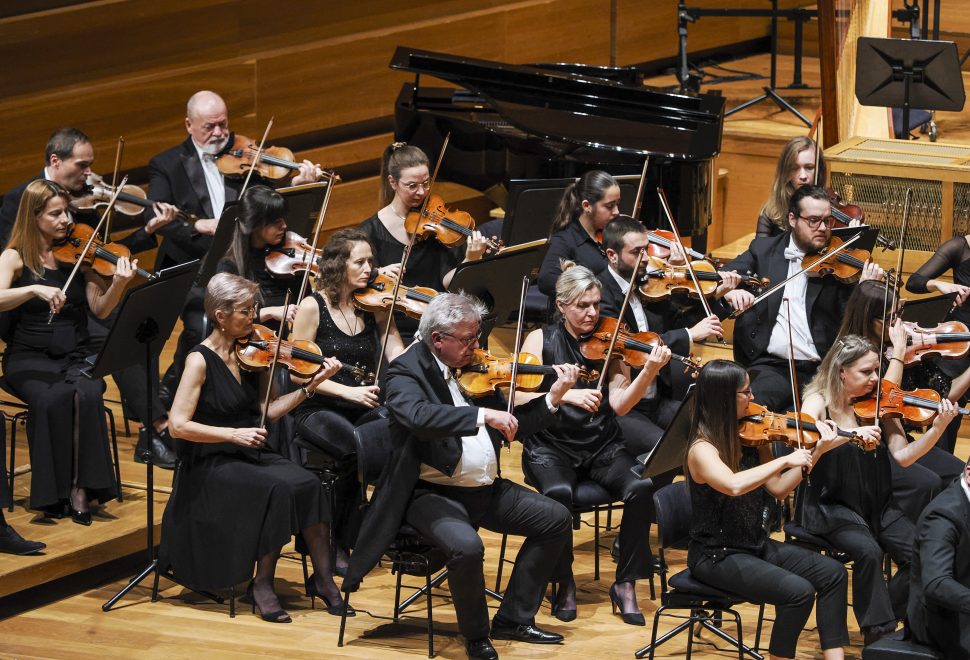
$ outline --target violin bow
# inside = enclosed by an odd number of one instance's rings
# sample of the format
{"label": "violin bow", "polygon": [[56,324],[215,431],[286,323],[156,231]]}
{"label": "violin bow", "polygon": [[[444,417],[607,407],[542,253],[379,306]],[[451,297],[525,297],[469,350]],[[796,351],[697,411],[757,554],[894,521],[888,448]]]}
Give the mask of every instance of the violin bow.
{"label": "violin bow", "polygon": [[[112,187],[116,186],[125,142],[124,136],[119,136],[116,150],[116,154],[112,178]],[[103,238],[104,242],[109,242],[112,214],[109,214],[104,227]]]}
{"label": "violin bow", "polygon": [[[685,248],[673,217],[664,191],[662,187],[658,187],[657,191],[662,207],[675,238],[682,251],[687,269],[697,292],[703,308],[707,317],[713,316],[713,313],[704,295],[695,272],[691,264],[690,258],[689,254]],[[717,338],[720,343],[724,343],[724,337],[718,334]]]}
{"label": "violin bow", "polygon": [[[122,189],[127,182],[128,178],[126,174],[120,185],[116,187],[112,196],[97,225],[79,255],[70,274],[60,290],[65,295],[91,246],[105,223],[108,215],[113,207]],[[55,314],[53,308],[49,314],[47,324],[51,323]]]}
{"label": "violin bow", "polygon": [[[268,409],[273,389],[273,383],[283,340],[283,335],[285,324],[281,324],[273,359],[269,367],[267,386],[262,408],[259,427],[265,430],[268,414]],[[284,310],[288,305],[290,296],[290,292],[288,288],[284,298]],[[262,450],[258,450],[258,455]]]}
{"label": "violin bow", "polygon": [[[895,270],[896,282],[901,288],[902,282],[903,262],[905,251],[905,241],[908,228],[909,214],[911,199],[913,191],[912,188],[907,188],[904,201],[903,217],[901,224],[899,240],[899,250],[897,255],[896,272]],[[887,277],[887,286],[892,279]],[[895,309],[893,315],[895,317]]]}
{"label": "violin bow", "polygon": [[755,306],[782,288],[790,281],[796,278],[804,275],[818,264],[830,259],[846,249],[853,243],[862,237],[862,233],[860,232],[835,249],[822,255],[810,264],[772,287],[755,298],[750,306],[743,310],[732,312],[726,319],[735,319]]}
{"label": "violin bow", "polygon": [[239,199],[241,199],[247,188],[251,180],[253,172],[259,165],[265,142],[273,125],[276,116],[270,118],[264,131],[264,133],[254,156],[243,185],[239,193]]}
{"label": "violin bow", "polygon": [[644,161],[643,167],[631,215],[634,219],[639,220],[642,203],[647,177],[650,160],[650,156],[647,156]]}
{"label": "violin bow", "polygon": [[[511,369],[511,378],[507,406],[507,413],[512,414],[514,410],[515,403],[516,381],[518,373],[519,361],[518,357],[521,350],[523,338],[526,297],[529,285],[529,278],[527,275],[522,277],[522,282],[519,311],[517,322],[515,341],[513,347]],[[511,443],[506,441],[505,444],[508,451],[511,451]]]}
{"label": "violin bow", "polygon": [[[337,179],[335,173],[329,172],[329,181],[326,193],[320,209],[311,244],[311,252],[308,254],[315,254],[317,247],[320,234],[328,207],[333,187],[335,186]],[[312,264],[305,264],[304,274],[298,296],[297,301],[297,305],[301,301],[306,294]],[[304,259],[309,258],[305,252]]]}
{"label": "violin bow", "polygon": [[[789,369],[792,392],[793,405],[795,410],[795,424],[798,449],[804,448],[803,437],[803,430],[801,417],[801,407],[797,381],[797,372],[795,366],[795,362],[791,315],[790,299],[786,297],[782,299],[786,307],[786,315],[789,343]],[[802,471],[802,475],[807,481],[809,477],[808,469],[803,466]]]}
{"label": "violin bow", "polygon": [[645,250],[641,250],[638,254],[637,260],[629,281],[627,290],[618,314],[616,331],[611,336],[609,345],[604,357],[604,364],[597,383],[597,391],[601,391],[609,370],[610,363],[618,338],[621,333],[620,329],[623,318],[628,307],[631,296],[635,288],[635,284],[645,252]]}
{"label": "violin bow", "polygon": [[[418,227],[415,227],[415,231],[409,234],[409,239],[402,254],[401,265],[392,292],[390,308],[388,312],[388,317],[383,334],[375,372],[375,379],[378,379],[383,362],[387,342],[393,318],[394,310],[406,270],[407,263],[418,233]],[[430,201],[431,193],[447,148],[450,141],[450,131],[446,135],[422,204],[419,213],[419,221],[423,219]]]}

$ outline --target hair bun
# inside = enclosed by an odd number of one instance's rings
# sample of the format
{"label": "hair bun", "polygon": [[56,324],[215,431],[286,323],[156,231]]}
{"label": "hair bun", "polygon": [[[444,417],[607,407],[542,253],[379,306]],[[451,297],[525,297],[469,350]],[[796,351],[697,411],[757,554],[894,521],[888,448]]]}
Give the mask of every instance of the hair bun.
{"label": "hair bun", "polygon": [[560,268],[562,272],[565,272],[572,268],[577,266],[577,263],[574,261],[566,259],[560,259],[559,264],[560,262]]}
{"label": "hair bun", "polygon": [[407,144],[406,142],[395,142],[390,145],[392,150],[393,151],[404,147],[408,145]]}

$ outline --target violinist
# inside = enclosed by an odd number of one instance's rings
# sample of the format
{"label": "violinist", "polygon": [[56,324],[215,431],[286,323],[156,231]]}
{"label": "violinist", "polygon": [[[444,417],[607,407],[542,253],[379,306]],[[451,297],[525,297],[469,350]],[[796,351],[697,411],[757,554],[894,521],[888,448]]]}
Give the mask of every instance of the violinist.
{"label": "violinist", "polygon": [[702,582],[738,595],[751,602],[774,604],[777,611],[769,645],[770,658],[794,658],[799,637],[816,602],[816,618],[823,659],[832,660],[844,658],[843,647],[849,643],[847,624],[847,572],[839,561],[789,543],[782,543],[770,538],[763,524],[766,507],[787,496],[803,481],[802,469],[812,472],[812,466],[836,441],[836,428],[832,422],[817,423],[821,438],[812,450],[802,448],[760,465],[756,449],[741,446],[736,422],[744,417],[752,396],[749,377],[741,366],[727,360],[713,360],[704,366],[697,381],[685,467],[693,514],[687,562],[694,577]]}
{"label": "violinist", "polygon": [[610,174],[600,170],[591,170],[571,184],[565,190],[552,224],[547,250],[541,266],[537,283],[540,291],[550,298],[555,298],[557,281],[562,269],[562,261],[570,261],[586,267],[596,274],[607,266],[606,258],[598,236],[610,221],[618,215],[621,194],[619,184]]}
{"label": "violinist", "polygon": [[[755,295],[744,289],[731,290],[723,297],[737,310],[747,310],[737,318],[734,331],[734,359],[747,368],[752,378],[751,386],[756,401],[772,410],[784,410],[792,403],[788,359],[788,322],[781,301],[788,297],[792,313],[791,323],[795,350],[795,363],[800,382],[808,382],[814,374],[821,359],[835,340],[852,286],[844,284],[831,277],[808,277],[807,273],[791,280],[777,293],[750,309]],[[830,221],[831,205],[824,189],[805,185],[793,194],[788,214],[788,231],[773,237],[755,238],[747,250],[723,268],[739,272],[755,272],[768,277],[772,283],[779,283],[801,270],[803,256],[817,253],[827,245],[831,237]],[[880,279],[883,275],[882,268],[868,261],[861,270],[861,280]]]}
{"label": "violinist", "polygon": [[[758,217],[756,233],[756,237],[772,237],[787,232],[789,228],[787,219],[792,196],[796,190],[809,185],[824,185],[826,178],[824,156],[811,138],[803,136],[793,137],[787,144],[779,157],[769,196]],[[816,153],[820,161],[816,163]]]}
{"label": "violinist", "polygon": [[[832,420],[842,429],[879,441],[874,453],[862,451],[858,446],[837,439],[832,449],[816,461],[810,480],[802,485],[796,504],[796,516],[801,525],[847,555],[853,562],[853,609],[867,645],[896,629],[896,621],[905,617],[908,596],[914,525],[901,509],[893,492],[891,458],[904,468],[910,466],[928,451],[957,413],[956,406],[944,399],[934,422],[917,440],[909,443],[899,420],[885,417],[873,423],[863,422],[854,411],[852,402],[873,393],[879,382],[879,360],[876,348],[868,339],[855,335],[847,335],[837,340],[825,357],[815,377],[806,389],[802,411],[818,420]],[[889,553],[898,569],[887,584],[883,577],[883,555]]]}
{"label": "violinist", "polygon": [[[280,550],[297,532],[303,534],[315,572],[305,583],[306,594],[323,599],[329,613],[340,615],[343,601],[330,571],[329,507],[317,476],[266,448],[266,431],[258,425],[264,398],[259,390],[271,387],[268,376],[241,370],[235,358],[235,341],[250,336],[255,316],[257,285],[237,276],[223,273],[213,275],[206,289],[205,306],[214,331],[190,353],[169,418],[172,435],[184,441],[179,448],[181,463],[177,484],[163,514],[160,560],[161,570],[171,567],[180,581],[197,589],[222,588],[240,583],[256,573],[246,590],[263,620],[273,623],[291,622],[274,591],[274,573]],[[267,419],[276,419],[290,411],[305,398],[301,391],[272,397],[265,412]],[[336,360],[327,359],[305,387],[313,388],[340,368]]]}
{"label": "violinist", "polygon": [[[409,213],[421,207],[430,190],[431,183],[428,157],[420,148],[402,143],[392,143],[384,152],[382,159],[380,201],[382,208],[375,214],[361,222],[357,229],[366,234],[374,251],[374,257],[380,274],[397,278],[401,271],[401,259],[410,238],[404,224]],[[464,248],[449,248],[432,238],[415,242],[408,260],[402,284],[409,286],[425,286],[438,291],[446,290],[459,263],[479,260],[486,249],[485,239],[475,230],[466,241]],[[405,343],[409,343],[417,328],[417,321],[397,312],[395,321]]]}
{"label": "violinist", "polygon": [[69,512],[75,523],[91,525],[90,501],[103,503],[117,495],[102,401],[103,381],[89,379],[79,372],[90,354],[87,316],[89,312],[100,318],[108,316],[135,274],[134,263],[121,256],[110,284],[84,265],[63,292],[74,265],[57,263],[52,253],[55,244],[68,236],[72,224],[68,210],[71,195],[56,183],[42,179],[30,182],[24,191],[8,247],[0,256],[0,311],[11,313],[3,366],[4,377],[14,393],[29,405],[27,432],[32,471],[30,505],[58,518]]}
{"label": "violinist", "polygon": [[[850,296],[839,335],[861,335],[877,346],[882,342],[886,345],[888,358],[883,360],[883,378],[908,389],[930,388],[944,395],[955,404],[970,385],[970,370],[952,380],[936,366],[944,361],[925,359],[904,369],[904,361],[908,344],[932,342],[932,335],[920,332],[898,318],[898,305],[893,291],[887,295],[885,283],[871,280],[859,284]],[[892,460],[893,493],[902,509],[914,523],[923,509],[946,485],[961,473],[963,463],[950,452],[938,446],[951,433],[954,440],[962,419],[956,417],[942,434],[937,446],[932,447],[913,464],[904,469]],[[891,326],[883,320],[884,305],[888,306],[885,317],[895,316],[898,320]]]}
{"label": "violinist", "polygon": [[[320,275],[315,281],[315,292],[300,303],[293,327],[292,340],[313,340],[325,355],[333,356],[346,364],[362,367],[364,373],[371,374],[375,371],[381,336],[387,320],[387,311],[373,313],[356,309],[353,293],[367,285],[373,269],[373,256],[371,246],[365,234],[356,229],[341,229],[334,233],[325,246],[319,261]],[[349,373],[339,372],[319,385],[294,413],[297,430],[304,439],[337,460],[351,459],[355,453],[354,427],[365,414],[376,409],[382,402],[380,387],[372,380],[361,381]],[[351,518],[357,509],[359,487],[353,479],[340,481],[340,489],[333,494],[337,499],[338,520],[334,521],[334,533],[338,535],[338,548],[345,549],[353,545]],[[386,353],[388,363],[403,351],[403,343],[392,320]],[[338,565],[344,564],[346,558],[338,556]]]}
{"label": "violinist", "polygon": [[[588,268],[568,263],[556,286],[556,304],[561,320],[531,332],[523,343],[522,351],[541,357],[542,364],[574,363],[590,369],[608,369],[604,391],[597,390],[594,383],[572,388],[565,394],[556,419],[550,426],[526,439],[522,455],[523,469],[539,492],[568,506],[572,505],[574,488],[579,481],[592,478],[625,504],[620,528],[616,579],[610,589],[611,602],[619,608],[623,622],[633,625],[645,625],[637,603],[636,580],[649,577],[655,569],[649,542],[649,526],[653,516],[652,495],[655,486],[650,479],[639,479],[630,469],[639,465],[625,447],[617,417],[627,414],[643,397],[671,356],[670,347],[660,346],[651,351],[643,369],[634,376],[628,365],[618,360],[607,366],[586,359],[581,352],[580,340],[596,328],[600,318],[601,283]],[[553,577],[559,584],[557,602],[553,603],[553,614],[562,620],[569,621],[576,617],[576,588],[572,570],[572,546],[566,548]],[[536,394],[517,392],[517,404],[535,398]]]}

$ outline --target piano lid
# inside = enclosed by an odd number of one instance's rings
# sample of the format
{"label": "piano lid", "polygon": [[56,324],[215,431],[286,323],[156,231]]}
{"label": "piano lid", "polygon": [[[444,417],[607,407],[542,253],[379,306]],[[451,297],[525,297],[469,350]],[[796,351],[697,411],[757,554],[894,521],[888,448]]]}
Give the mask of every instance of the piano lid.
{"label": "piano lid", "polygon": [[392,69],[430,75],[459,85],[479,94],[511,125],[529,134],[549,140],[558,140],[599,149],[688,160],[705,160],[716,156],[720,148],[725,103],[723,97],[705,94],[690,96],[664,92],[649,87],[625,85],[619,82],[568,71],[496,62],[402,47],[398,47],[390,63]]}

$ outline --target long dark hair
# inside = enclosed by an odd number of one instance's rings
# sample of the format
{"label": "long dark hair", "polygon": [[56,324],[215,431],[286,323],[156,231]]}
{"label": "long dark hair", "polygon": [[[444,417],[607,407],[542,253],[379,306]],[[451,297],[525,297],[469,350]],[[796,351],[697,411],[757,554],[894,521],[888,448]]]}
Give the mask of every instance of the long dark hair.
{"label": "long dark hair", "polygon": [[861,282],[855,287],[846,304],[846,311],[838,332],[838,336],[857,335],[864,337],[877,344],[881,338],[873,331],[873,320],[882,319],[884,314],[884,304],[886,308],[886,317],[894,308],[895,303],[894,290],[889,290],[887,299],[886,283],[874,280],[867,280]]}
{"label": "long dark hair", "polygon": [[286,199],[273,189],[260,185],[256,185],[247,189],[239,201],[238,210],[238,221],[230,247],[226,250],[225,258],[232,262],[240,276],[253,280],[254,274],[250,254],[251,250],[250,239],[251,235],[263,227],[272,224],[285,217],[288,209]]}
{"label": "long dark hair", "polygon": [[[722,461],[734,471],[738,470],[741,452],[738,438],[737,393],[743,386],[747,375],[745,370],[733,361],[718,359],[706,363],[701,371],[696,383],[692,403],[692,412],[688,451],[696,443],[705,441],[710,443],[717,449]],[[684,474],[689,473],[685,454]]]}
{"label": "long dark hair", "polygon": [[318,262],[320,273],[315,282],[317,291],[323,291],[332,306],[337,307],[340,302],[340,292],[347,278],[347,268],[346,264],[356,243],[364,243],[371,245],[367,234],[355,228],[345,228],[337,231],[332,235],[324,247]]}
{"label": "long dark hair", "polygon": [[413,167],[428,166],[429,162],[428,156],[418,147],[399,142],[395,142],[388,146],[383,153],[380,173],[381,185],[379,201],[382,208],[390,203],[394,197],[394,193],[387,176],[399,181],[402,170]]}
{"label": "long dark hair", "polygon": [[567,187],[561,200],[552,225],[551,233],[560,231],[579,218],[583,212],[582,201],[588,201],[591,205],[601,200],[608,189],[618,185],[613,176],[601,170],[591,170]]}

